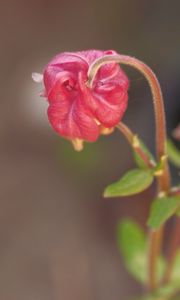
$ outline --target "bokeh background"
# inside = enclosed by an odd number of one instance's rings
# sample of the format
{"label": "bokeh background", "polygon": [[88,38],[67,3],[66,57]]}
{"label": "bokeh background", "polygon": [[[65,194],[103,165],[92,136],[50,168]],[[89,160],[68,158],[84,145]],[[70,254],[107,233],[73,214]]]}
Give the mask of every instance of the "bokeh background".
{"label": "bokeh background", "polygon": [[[136,197],[120,199],[103,199],[101,195],[105,186],[119,178],[122,173],[134,165],[130,149],[123,137],[117,131],[109,137],[101,137],[97,143],[85,146],[83,153],[75,153],[70,144],[56,135],[50,127],[46,114],[47,103],[43,98],[39,98],[38,93],[42,88],[30,80],[32,71],[41,72],[45,64],[57,53],[63,51],[73,51],[92,48],[103,49],[115,49],[119,52],[140,58],[150,65],[158,76],[161,83],[165,99],[168,133],[180,122],[180,2],[176,0],[113,0],[109,1],[87,0],[50,0],[21,0],[0,0],[0,86],[1,98],[0,121],[0,157],[1,161],[0,182],[0,299],[7,300],[84,300],[108,300],[129,299],[130,295],[137,295],[142,292],[140,287],[126,272],[116,245],[115,229],[118,221],[123,217],[132,217],[144,226],[147,216],[150,199],[153,195],[155,186]],[[131,84],[128,109],[124,121],[145,140],[148,146],[154,151],[154,119],[150,92],[146,82],[140,74],[124,67],[128,74]],[[172,170],[174,183],[179,181],[177,170]]]}

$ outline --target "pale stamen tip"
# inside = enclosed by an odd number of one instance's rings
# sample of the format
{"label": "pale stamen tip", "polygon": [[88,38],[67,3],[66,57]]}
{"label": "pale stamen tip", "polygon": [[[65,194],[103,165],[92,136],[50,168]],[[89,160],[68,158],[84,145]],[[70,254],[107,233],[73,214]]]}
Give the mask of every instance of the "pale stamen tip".
{"label": "pale stamen tip", "polygon": [[83,140],[76,138],[75,139],[71,139],[71,141],[75,150],[79,152],[83,150],[84,145],[83,144]]}

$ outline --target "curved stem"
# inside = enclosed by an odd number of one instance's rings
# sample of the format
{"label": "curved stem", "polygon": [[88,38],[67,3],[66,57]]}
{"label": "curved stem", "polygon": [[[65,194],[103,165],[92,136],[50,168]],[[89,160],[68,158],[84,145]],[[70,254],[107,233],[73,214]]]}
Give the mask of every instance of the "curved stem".
{"label": "curved stem", "polygon": [[121,122],[116,126],[126,138],[130,145],[134,144],[133,143],[133,139],[135,135],[133,133],[127,125],[126,125],[122,122]]}
{"label": "curved stem", "polygon": [[149,159],[149,158],[145,152],[143,150],[140,145],[140,143],[137,135],[136,135],[131,131],[129,127],[122,122],[121,122],[116,126],[120,131],[126,138],[129,144],[130,144],[134,151],[135,152],[139,155],[144,162],[148,168],[152,168],[156,165],[154,161]]}
{"label": "curved stem", "polygon": [[[157,159],[160,160],[164,156],[166,156],[166,131],[165,116],[163,98],[160,86],[155,74],[148,66],[139,60],[135,58],[129,56],[121,55],[108,55],[98,59],[93,63],[89,69],[88,76],[88,80],[87,85],[92,89],[94,79],[100,67],[105,64],[114,62],[127,65],[132,67],[136,69],[142,73],[148,81],[151,91],[153,98],[153,102],[155,115],[156,129],[156,145]],[[157,276],[156,274],[157,260],[160,253],[162,237],[163,235],[163,226],[158,230],[154,231],[150,231],[149,236],[149,255],[148,259],[149,265],[149,289],[154,290],[158,285]],[[162,192],[168,193],[170,185],[170,178],[168,164],[166,159],[164,165],[164,169],[161,176],[157,177],[158,188],[158,192]]]}
{"label": "curved stem", "polygon": [[[87,85],[92,88],[95,77],[100,67],[105,64],[114,62],[127,65],[133,67],[139,71],[144,75],[148,82],[150,86],[153,98],[154,109],[155,113],[156,129],[156,147],[157,157],[159,161],[162,156],[166,155],[166,132],[165,119],[164,106],[162,94],[160,86],[156,76],[152,70],[144,63],[137,59],[129,56],[123,55],[108,55],[98,59],[93,63],[89,69],[88,74],[88,78]],[[163,175],[159,178],[158,183],[160,191],[169,191],[170,179],[168,168],[168,164],[166,162]]]}

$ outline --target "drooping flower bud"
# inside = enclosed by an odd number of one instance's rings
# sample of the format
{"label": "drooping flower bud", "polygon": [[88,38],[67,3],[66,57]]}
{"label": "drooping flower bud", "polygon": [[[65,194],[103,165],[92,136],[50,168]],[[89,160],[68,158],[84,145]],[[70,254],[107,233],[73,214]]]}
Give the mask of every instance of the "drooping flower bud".
{"label": "drooping flower bud", "polygon": [[[87,75],[90,67],[97,59],[107,55],[118,54],[114,51],[110,51],[88,50],[79,52],[68,52],[60,53],[49,62],[44,71],[43,77],[45,88],[45,94],[49,102],[48,113],[48,117],[51,124],[55,131],[60,135],[72,141],[77,151],[83,149],[83,141],[92,142],[96,141],[98,137],[101,133],[106,133],[111,132],[113,128],[117,125],[123,116],[127,107],[128,97],[127,93],[129,84],[128,78],[117,63],[109,63],[102,66],[97,73],[91,89],[86,84],[88,79]],[[37,74],[35,77],[37,82]]]}

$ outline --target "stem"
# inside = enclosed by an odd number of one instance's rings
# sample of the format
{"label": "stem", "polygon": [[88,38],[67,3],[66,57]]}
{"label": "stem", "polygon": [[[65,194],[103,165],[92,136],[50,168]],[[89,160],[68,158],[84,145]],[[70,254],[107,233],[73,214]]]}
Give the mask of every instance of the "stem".
{"label": "stem", "polygon": [[139,155],[144,162],[148,168],[152,168],[155,167],[155,162],[149,159],[149,157],[147,155],[140,146],[138,137],[131,131],[129,127],[122,122],[121,122],[116,126],[126,138],[128,142],[132,147],[135,152]]}
{"label": "stem", "polygon": [[[114,62],[124,64],[133,67],[139,71],[144,75],[148,82],[150,87],[153,98],[153,102],[155,115],[156,129],[156,150],[158,162],[164,156],[166,156],[166,135],[165,116],[163,98],[160,86],[155,74],[148,66],[139,60],[135,58],[129,56],[121,55],[108,55],[98,59],[93,63],[89,69],[88,76],[88,80],[87,85],[92,89],[94,79],[100,67],[105,64]],[[148,259],[149,271],[149,286],[150,290],[154,290],[158,285],[157,273],[156,271],[158,256],[159,256],[162,242],[163,230],[163,226],[161,228],[155,231],[150,231],[149,236],[149,255]],[[170,185],[170,177],[167,159],[164,164],[164,169],[162,175],[157,178],[158,192],[163,192],[168,193]]]}
{"label": "stem", "polygon": [[158,230],[149,230],[149,253],[148,257],[149,277],[149,288],[150,290],[154,290],[158,287],[157,272],[157,268],[158,258],[161,252],[163,238],[163,234],[164,228],[162,225]]}
{"label": "stem", "polygon": [[[160,86],[155,74],[148,66],[139,60],[135,58],[129,56],[123,55],[108,55],[103,57],[96,60],[90,67],[88,73],[88,78],[87,85],[92,88],[95,77],[100,67],[105,64],[115,62],[131,66],[138,70],[144,75],[148,82],[150,86],[153,98],[154,109],[155,113],[156,129],[156,147],[157,157],[159,161],[162,156],[166,155],[166,132],[165,119],[164,106],[162,94]],[[166,162],[165,166],[163,176],[159,177],[159,187],[160,191],[169,191],[170,179],[168,168],[168,164]]]}
{"label": "stem", "polygon": [[135,135],[133,133],[127,125],[126,125],[122,122],[121,122],[116,126],[126,138],[130,145],[132,146],[133,142],[133,139]]}

